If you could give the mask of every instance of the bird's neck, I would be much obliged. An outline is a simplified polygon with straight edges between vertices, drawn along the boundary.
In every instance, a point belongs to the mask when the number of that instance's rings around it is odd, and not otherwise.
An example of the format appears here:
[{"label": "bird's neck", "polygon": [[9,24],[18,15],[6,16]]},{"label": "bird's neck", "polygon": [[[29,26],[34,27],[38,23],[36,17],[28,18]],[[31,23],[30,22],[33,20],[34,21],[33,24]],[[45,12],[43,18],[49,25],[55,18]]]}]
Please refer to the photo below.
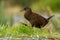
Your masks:
[{"label": "bird's neck", "polygon": [[26,11],[25,15],[24,15],[26,19],[28,19],[29,20],[32,13],[32,11]]}]

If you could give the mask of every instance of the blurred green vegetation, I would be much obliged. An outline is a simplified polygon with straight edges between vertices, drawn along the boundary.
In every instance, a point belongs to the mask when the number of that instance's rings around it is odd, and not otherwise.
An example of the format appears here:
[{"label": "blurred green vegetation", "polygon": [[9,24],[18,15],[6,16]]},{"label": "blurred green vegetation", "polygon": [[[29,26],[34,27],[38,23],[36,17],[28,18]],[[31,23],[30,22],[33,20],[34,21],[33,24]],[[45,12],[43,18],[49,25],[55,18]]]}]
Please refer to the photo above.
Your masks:
[{"label": "blurred green vegetation", "polygon": [[32,7],[36,10],[38,9],[39,11],[42,7],[42,9],[47,7],[48,5],[53,11],[57,11],[60,10],[60,0],[7,0],[12,6],[17,5],[19,5],[23,7],[27,6]]},{"label": "blurred green vegetation", "polygon": [[51,11],[55,11],[53,12],[60,10],[60,0],[41,0],[37,2],[32,4],[32,5],[35,10],[39,10],[47,8],[48,6],[53,10]]},{"label": "blurred green vegetation", "polygon": [[60,32],[59,29],[60,31],[60,21],[59,16],[57,19],[55,16],[54,20],[51,21],[57,32]]}]

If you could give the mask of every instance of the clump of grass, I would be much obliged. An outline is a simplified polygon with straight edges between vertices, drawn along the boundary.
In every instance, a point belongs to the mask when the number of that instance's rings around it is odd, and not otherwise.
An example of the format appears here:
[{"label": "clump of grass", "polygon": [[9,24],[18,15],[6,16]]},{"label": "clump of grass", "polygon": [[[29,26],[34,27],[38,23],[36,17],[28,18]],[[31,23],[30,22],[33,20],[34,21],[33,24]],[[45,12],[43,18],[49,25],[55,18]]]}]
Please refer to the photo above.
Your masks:
[{"label": "clump of grass", "polygon": [[54,37],[59,38],[60,36],[59,37],[60,34],[58,33],[52,33],[48,32],[48,30],[44,28],[42,29],[37,28],[33,27],[34,28],[27,26],[26,26],[22,24],[18,24],[14,25],[11,27],[4,28],[7,27],[3,25],[2,27],[0,24],[0,37],[6,37],[19,38],[45,38]]},{"label": "clump of grass", "polygon": [[4,25],[1,26],[0,24],[0,37],[4,37],[6,33],[6,29]]}]

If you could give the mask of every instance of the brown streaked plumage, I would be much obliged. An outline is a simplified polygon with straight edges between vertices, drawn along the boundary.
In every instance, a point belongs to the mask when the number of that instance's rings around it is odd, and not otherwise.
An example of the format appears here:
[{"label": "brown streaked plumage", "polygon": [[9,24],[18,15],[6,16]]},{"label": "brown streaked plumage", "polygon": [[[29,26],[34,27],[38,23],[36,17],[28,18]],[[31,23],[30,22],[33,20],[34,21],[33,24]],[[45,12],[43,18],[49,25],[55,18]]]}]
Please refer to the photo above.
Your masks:
[{"label": "brown streaked plumage", "polygon": [[32,27],[34,26],[38,28],[44,27],[49,21],[49,19],[53,17],[54,16],[52,16],[47,19],[43,17],[42,16],[37,14],[33,12],[32,12],[31,8],[27,7],[26,7],[22,10],[26,10],[25,11],[24,17],[31,23]]}]

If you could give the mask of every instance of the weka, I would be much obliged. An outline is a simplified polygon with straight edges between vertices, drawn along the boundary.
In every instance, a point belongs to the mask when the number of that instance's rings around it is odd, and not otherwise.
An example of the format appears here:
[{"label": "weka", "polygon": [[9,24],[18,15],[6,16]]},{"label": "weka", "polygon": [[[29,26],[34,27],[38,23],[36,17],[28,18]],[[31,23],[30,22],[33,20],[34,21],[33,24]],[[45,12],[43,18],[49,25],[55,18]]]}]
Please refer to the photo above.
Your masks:
[{"label": "weka", "polygon": [[34,26],[38,28],[44,27],[49,21],[49,19],[53,17],[54,16],[52,16],[47,19],[43,17],[42,16],[32,12],[31,8],[27,7],[26,7],[22,10],[26,10],[25,11],[24,17],[31,23],[32,27]]}]

